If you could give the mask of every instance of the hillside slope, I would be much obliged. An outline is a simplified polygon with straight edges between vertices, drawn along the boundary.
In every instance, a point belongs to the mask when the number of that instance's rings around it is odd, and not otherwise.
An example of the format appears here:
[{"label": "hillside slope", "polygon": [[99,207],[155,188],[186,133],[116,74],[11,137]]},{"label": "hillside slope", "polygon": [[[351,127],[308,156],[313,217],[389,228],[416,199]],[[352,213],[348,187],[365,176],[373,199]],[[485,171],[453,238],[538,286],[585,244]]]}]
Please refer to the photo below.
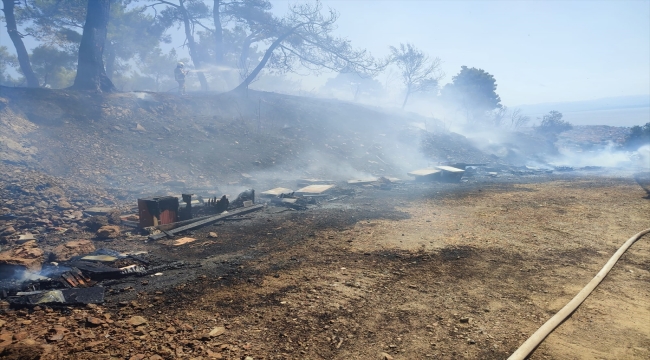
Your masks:
[{"label": "hillside slope", "polygon": [[[449,137],[449,143],[426,157],[420,152],[420,138],[423,132],[417,125],[428,120],[416,115],[404,113],[392,114],[371,108],[334,100],[315,99],[251,91],[246,97],[227,94],[195,94],[185,97],[167,94],[138,92],[103,95],[58,90],[9,88],[3,87],[0,91],[0,109],[2,133],[0,140],[0,160],[23,165],[57,176],[91,182],[105,187],[143,193],[181,184],[189,188],[203,189],[243,182],[250,177],[273,184],[300,177],[323,177],[340,180],[378,175],[405,177],[405,172],[432,162],[451,161],[486,161],[480,150],[462,153],[453,148],[456,137]],[[477,155],[480,159],[467,158],[466,153]],[[438,142],[448,138],[443,134]]]}]

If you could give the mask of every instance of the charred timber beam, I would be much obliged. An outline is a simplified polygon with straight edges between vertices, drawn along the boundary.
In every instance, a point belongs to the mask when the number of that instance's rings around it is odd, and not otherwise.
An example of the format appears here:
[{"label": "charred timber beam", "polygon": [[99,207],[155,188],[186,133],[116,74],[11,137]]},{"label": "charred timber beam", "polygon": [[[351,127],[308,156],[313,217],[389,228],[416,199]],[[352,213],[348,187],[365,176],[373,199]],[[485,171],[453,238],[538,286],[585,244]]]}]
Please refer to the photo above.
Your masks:
[{"label": "charred timber beam", "polygon": [[228,213],[215,216],[202,220],[162,233],[149,236],[149,240],[157,240],[163,238],[167,236],[173,236],[184,231],[190,230],[196,228],[203,226],[208,225],[217,221],[228,218],[234,216],[241,215],[262,209],[265,205],[256,205],[248,207],[242,208],[228,212]]}]

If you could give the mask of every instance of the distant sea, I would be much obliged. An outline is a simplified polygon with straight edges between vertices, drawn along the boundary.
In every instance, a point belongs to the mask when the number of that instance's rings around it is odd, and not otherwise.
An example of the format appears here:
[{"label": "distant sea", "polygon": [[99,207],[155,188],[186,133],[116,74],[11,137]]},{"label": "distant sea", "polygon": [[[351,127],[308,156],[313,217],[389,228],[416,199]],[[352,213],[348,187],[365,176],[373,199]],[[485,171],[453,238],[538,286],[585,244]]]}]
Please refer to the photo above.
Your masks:
[{"label": "distant sea", "polygon": [[[638,108],[626,108],[598,110],[567,112],[563,112],[563,119],[575,125],[600,125],[619,126],[630,127],[636,125],[643,125],[646,123],[650,122],[650,107],[640,107]],[[534,117],[535,119],[537,116],[541,117],[541,114]]]}]

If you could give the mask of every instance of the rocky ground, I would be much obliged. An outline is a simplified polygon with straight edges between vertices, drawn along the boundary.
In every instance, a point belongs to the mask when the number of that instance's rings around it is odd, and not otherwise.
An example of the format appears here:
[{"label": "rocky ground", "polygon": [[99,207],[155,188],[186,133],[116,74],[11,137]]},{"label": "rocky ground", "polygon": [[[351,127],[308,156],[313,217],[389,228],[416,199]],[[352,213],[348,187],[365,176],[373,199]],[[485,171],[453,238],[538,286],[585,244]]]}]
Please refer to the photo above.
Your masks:
[{"label": "rocky ground", "polygon": [[[23,306],[10,302],[13,294],[2,293],[0,321],[0,357],[19,359],[419,359],[504,359],[580,290],[629,236],[650,226],[650,172],[600,169],[555,173],[518,168],[508,158],[485,154],[457,135],[435,135],[415,144],[418,118],[395,118],[370,109],[305,101],[268,94],[252,100],[284,102],[283,108],[298,109],[291,119],[285,109],[276,115],[276,127],[254,129],[255,106],[242,106],[241,115],[219,102],[209,105],[195,98],[168,102],[153,93],[140,98],[122,94],[104,104],[93,104],[102,112],[70,111],[86,101],[83,94],[47,92],[37,101],[30,94],[6,93],[1,105],[4,130],[12,130],[11,142],[3,132],[0,169],[0,274],[17,263],[35,271],[88,253],[133,254],[106,263],[115,267],[138,265],[148,270],[96,281],[105,291],[104,303],[83,305],[49,304]],[[632,247],[592,296],[534,352],[532,359],[647,358],[649,353],[650,246],[645,238]],[[338,182],[334,192],[300,210],[268,204],[262,210],[206,226],[169,239],[151,241],[120,220],[135,211],[135,198],[149,194],[188,191],[233,195],[242,188],[295,187],[297,177],[330,176]],[[405,175],[400,160],[411,154],[403,148],[423,150],[423,160],[485,162],[487,166],[455,183],[400,181],[389,186],[349,185],[339,180],[370,175]],[[377,128],[364,133],[346,120],[330,123],[343,114],[358,116],[364,126],[377,119]],[[192,104],[194,117],[170,121],[187,109]],[[213,152],[194,151],[186,143],[214,147]],[[196,240],[180,245],[174,242],[183,236]],[[306,121],[308,111],[322,122]],[[331,165],[322,159],[344,159]],[[67,106],[61,106],[61,97],[69,97]],[[221,114],[216,121],[204,114]]]}]

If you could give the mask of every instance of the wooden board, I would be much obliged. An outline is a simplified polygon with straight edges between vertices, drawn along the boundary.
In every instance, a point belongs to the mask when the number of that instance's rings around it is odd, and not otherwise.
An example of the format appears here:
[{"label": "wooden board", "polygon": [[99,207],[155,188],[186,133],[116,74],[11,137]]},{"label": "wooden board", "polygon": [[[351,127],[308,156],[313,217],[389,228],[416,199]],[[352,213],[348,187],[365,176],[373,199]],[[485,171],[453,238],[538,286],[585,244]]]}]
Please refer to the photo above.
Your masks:
[{"label": "wooden board", "polygon": [[324,185],[333,184],[336,182],[332,180],[314,179],[299,179],[297,182],[297,186],[302,187],[304,187],[310,185]]},{"label": "wooden board", "polygon": [[377,181],[377,178],[373,178],[371,179],[358,179],[348,180],[347,183],[351,185],[363,185],[370,184]]},{"label": "wooden board", "polygon": [[179,246],[196,241],[196,238],[184,237],[182,238],[181,238],[174,240],[173,245],[175,246]]},{"label": "wooden board", "polygon": [[441,170],[437,169],[421,169],[413,171],[406,173],[411,176],[417,176],[415,177],[426,176],[430,176],[441,172]]},{"label": "wooden board", "polygon": [[260,193],[261,196],[273,197],[282,195],[283,194],[288,194],[286,195],[293,193],[293,190],[286,188],[279,187],[277,188],[271,189]]},{"label": "wooden board", "polygon": [[113,262],[119,259],[117,258],[112,256],[106,255],[90,255],[88,256],[82,257],[81,260],[92,261],[109,262]]},{"label": "wooden board", "polygon": [[449,166],[436,166],[436,168],[447,172],[456,173],[462,173],[466,170],[464,170]]},{"label": "wooden board", "polygon": [[333,185],[310,185],[296,191],[296,194],[306,194],[310,195],[317,194],[321,194],[329,190],[335,186]]},{"label": "wooden board", "polygon": [[198,227],[208,225],[217,221],[231,217],[245,214],[262,209],[265,206],[261,205],[255,205],[245,208],[240,208],[211,217],[200,220],[194,222],[169,231],[164,232],[148,236],[149,240],[156,240],[160,239],[164,237],[168,237],[173,236],[184,231],[190,230]]}]

